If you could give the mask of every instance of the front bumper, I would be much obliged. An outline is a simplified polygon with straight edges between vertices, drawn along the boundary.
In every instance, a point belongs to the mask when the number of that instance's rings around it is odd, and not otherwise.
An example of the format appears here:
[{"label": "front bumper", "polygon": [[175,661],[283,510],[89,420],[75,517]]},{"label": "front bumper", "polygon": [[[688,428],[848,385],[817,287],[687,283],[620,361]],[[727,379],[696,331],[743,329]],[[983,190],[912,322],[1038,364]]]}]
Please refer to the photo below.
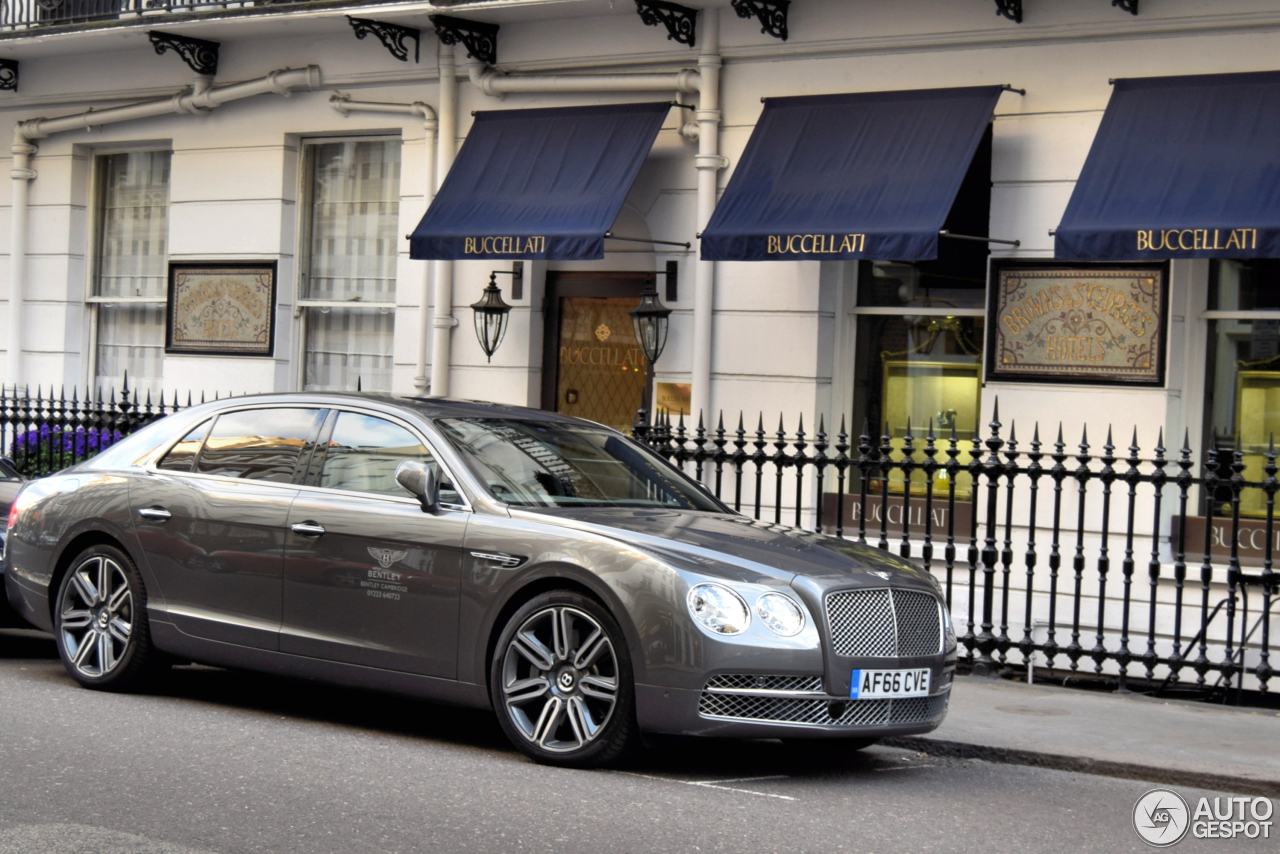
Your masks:
[{"label": "front bumper", "polygon": [[761,738],[875,738],[926,733],[940,726],[948,708],[954,664],[945,668],[933,694],[925,697],[890,700],[852,700],[826,693],[820,676],[757,677],[753,676],[713,676],[700,691],[648,685],[637,685],[637,714],[642,731],[680,735]]}]

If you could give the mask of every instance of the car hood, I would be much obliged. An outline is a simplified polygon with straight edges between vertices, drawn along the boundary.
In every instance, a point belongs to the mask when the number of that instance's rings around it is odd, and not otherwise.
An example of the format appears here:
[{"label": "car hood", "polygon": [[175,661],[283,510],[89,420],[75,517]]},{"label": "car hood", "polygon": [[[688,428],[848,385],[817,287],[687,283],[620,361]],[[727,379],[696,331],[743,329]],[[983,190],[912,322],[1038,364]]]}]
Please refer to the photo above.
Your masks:
[{"label": "car hood", "polygon": [[798,576],[822,587],[842,585],[883,585],[888,581],[933,587],[927,573],[913,564],[871,547],[786,526],[753,520],[739,515],[660,508],[542,508],[524,511],[543,520],[598,533],[694,567],[699,571],[745,582],[758,582],[762,575],[788,583]]}]

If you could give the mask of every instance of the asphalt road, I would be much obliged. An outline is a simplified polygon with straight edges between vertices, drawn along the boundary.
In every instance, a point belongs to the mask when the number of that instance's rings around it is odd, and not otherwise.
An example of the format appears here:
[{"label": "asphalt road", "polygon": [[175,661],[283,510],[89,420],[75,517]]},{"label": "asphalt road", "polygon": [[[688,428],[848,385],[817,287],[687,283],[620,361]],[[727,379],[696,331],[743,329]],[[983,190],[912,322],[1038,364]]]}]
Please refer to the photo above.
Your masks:
[{"label": "asphalt road", "polygon": [[[800,755],[778,742],[683,742],[646,752],[622,770],[582,772],[540,767],[509,748],[491,714],[212,668],[178,667],[160,689],[148,695],[113,695],[79,689],[64,673],[49,640],[0,632],[0,854],[148,854],[206,852],[785,852],[1017,852],[1147,851],[1131,827],[1132,806],[1150,784],[971,760],[941,759],[880,747],[846,758]],[[1275,841],[1198,841],[1187,837],[1176,851],[1275,850]]]}]

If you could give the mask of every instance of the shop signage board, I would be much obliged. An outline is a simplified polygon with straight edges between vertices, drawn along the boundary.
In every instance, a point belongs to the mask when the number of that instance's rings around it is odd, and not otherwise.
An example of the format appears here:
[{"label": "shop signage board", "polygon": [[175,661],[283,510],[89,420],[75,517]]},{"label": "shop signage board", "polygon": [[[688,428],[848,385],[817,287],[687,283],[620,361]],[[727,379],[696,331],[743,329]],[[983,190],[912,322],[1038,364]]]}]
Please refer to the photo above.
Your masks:
[{"label": "shop signage board", "polygon": [[166,353],[177,354],[248,356],[273,356],[275,310],[276,262],[231,263],[214,261],[173,263],[169,264],[169,293],[166,330]]},{"label": "shop signage board", "polygon": [[[1240,564],[1244,566],[1263,566],[1266,555],[1268,538],[1266,518],[1249,518],[1241,517],[1236,535],[1236,551]],[[1208,518],[1202,516],[1174,517],[1171,522],[1170,547],[1176,553],[1181,535],[1180,531],[1185,523],[1185,564],[1192,567],[1200,565],[1203,559]],[[1220,565],[1223,559],[1231,557],[1233,524],[1230,518],[1214,517],[1209,539],[1211,557]],[[1271,553],[1275,561],[1280,562],[1280,521],[1273,520],[1271,535]]]},{"label": "shop signage board", "polygon": [[988,296],[986,380],[999,381],[1160,386],[1164,384],[1167,338],[1168,265],[1164,264],[1088,264],[1033,261],[992,260]]},{"label": "shop signage board", "polygon": [[[927,519],[931,519],[934,542],[945,543],[949,528],[953,531],[957,542],[963,538],[967,543],[971,528],[973,515],[971,500],[957,498],[954,507],[954,520],[951,519],[946,489],[936,490],[931,507],[927,507],[925,495],[913,495],[905,508],[902,494],[890,493],[887,513],[880,494],[867,494],[865,515],[868,540],[877,538],[883,519],[888,533],[901,536],[904,518],[913,536],[923,536]],[[839,510],[843,510],[843,531],[845,538],[857,537],[860,521],[864,515],[861,495],[845,494],[842,502],[838,493],[824,493],[822,497],[822,528],[825,533],[835,533]]]}]

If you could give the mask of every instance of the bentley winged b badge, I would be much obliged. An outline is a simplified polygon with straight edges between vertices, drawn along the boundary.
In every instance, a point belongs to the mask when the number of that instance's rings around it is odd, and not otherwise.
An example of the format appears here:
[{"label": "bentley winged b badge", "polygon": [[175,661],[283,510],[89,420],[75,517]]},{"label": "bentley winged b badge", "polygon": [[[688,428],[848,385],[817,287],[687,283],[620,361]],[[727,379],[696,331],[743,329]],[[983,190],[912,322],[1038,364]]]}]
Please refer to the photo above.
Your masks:
[{"label": "bentley winged b badge", "polygon": [[373,547],[368,547],[367,551],[380,566],[384,569],[390,568],[394,563],[398,562],[407,556],[407,551],[395,551],[388,549],[384,549]]}]

